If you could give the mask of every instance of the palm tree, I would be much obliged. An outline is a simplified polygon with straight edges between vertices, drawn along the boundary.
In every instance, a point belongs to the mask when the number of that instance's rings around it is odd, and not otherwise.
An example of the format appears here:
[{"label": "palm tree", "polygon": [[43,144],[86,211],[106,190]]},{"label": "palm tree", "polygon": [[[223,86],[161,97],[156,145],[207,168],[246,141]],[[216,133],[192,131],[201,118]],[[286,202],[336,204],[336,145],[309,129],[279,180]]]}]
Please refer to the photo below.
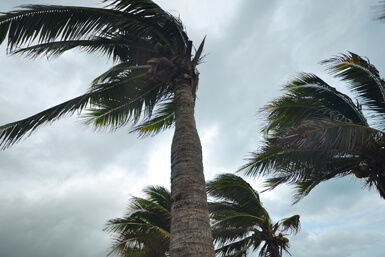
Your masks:
[{"label": "palm tree", "polygon": [[251,251],[259,250],[259,257],[281,257],[283,251],[288,252],[289,244],[286,232],[297,233],[300,227],[299,215],[295,215],[277,222],[273,223],[266,209],[263,207],[258,194],[249,184],[240,177],[233,174],[224,174],[218,176],[212,181],[207,184],[208,194],[218,200],[209,204],[210,214],[213,221],[213,230],[214,242],[219,246],[216,250],[217,256],[236,257],[244,257]]},{"label": "palm tree", "polygon": [[195,97],[198,81],[198,72],[196,68],[200,61],[204,43],[204,39],[193,56],[193,45],[179,20],[163,10],[151,0],[105,0],[106,4],[105,8],[97,8],[45,5],[27,5],[13,11],[0,15],[0,43],[6,41],[9,53],[26,55],[33,58],[43,55],[54,57],[74,48],[79,48],[89,53],[100,52],[115,61],[115,66],[95,79],[86,93],[25,119],[0,126],[0,147],[7,148],[41,126],[76,112],[82,112],[88,123],[98,128],[107,128],[116,129],[128,124],[141,135],[155,134],[174,125],[175,129],[171,152],[171,191],[173,202],[171,228],[172,233],[170,251],[171,257],[190,256],[214,256],[208,212],[202,161],[202,154],[200,141],[196,128],[194,115]]},{"label": "palm tree", "polygon": [[118,218],[109,220],[105,227],[105,231],[112,233],[114,240],[112,250],[109,254],[115,254],[121,257],[164,257],[168,256],[169,249],[170,235],[171,209],[171,193],[163,187],[157,186],[149,186],[143,190],[145,194],[145,198],[133,197],[129,206],[127,214],[124,218]]},{"label": "palm tree", "polygon": [[385,97],[385,81],[381,78],[377,69],[365,58],[350,52],[321,62],[336,77],[347,83],[351,91],[358,99],[356,103],[348,96],[340,92],[315,75],[307,73],[300,74],[298,78],[284,86],[285,94],[275,100],[265,107],[269,120],[263,130],[266,134],[264,145],[249,158],[248,163],[241,168],[249,175],[270,175],[266,182],[267,189],[272,189],[281,184],[285,183],[294,184],[296,189],[295,202],[307,195],[317,184],[330,179],[350,175],[354,175],[364,181],[366,185],[375,187],[382,198],[385,198],[385,135],[384,131]]}]

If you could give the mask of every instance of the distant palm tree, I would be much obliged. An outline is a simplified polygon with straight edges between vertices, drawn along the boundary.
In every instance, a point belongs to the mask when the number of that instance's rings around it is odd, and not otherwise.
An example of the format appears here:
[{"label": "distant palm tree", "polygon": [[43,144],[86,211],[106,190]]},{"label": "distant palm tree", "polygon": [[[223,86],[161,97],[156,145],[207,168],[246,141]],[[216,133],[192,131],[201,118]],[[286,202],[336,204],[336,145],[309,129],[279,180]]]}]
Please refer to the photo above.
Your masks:
[{"label": "distant palm tree", "polygon": [[0,127],[0,147],[6,148],[43,125],[65,116],[86,110],[85,116],[89,123],[99,128],[106,128],[116,129],[128,124],[137,126],[132,129],[142,135],[155,134],[176,124],[171,153],[171,189],[173,201],[171,226],[172,234],[170,252],[171,257],[190,256],[214,256],[208,212],[202,161],[202,150],[195,123],[194,110],[199,73],[196,68],[201,59],[204,41],[199,46],[193,58],[193,45],[179,20],[163,10],[151,0],[104,0],[109,4],[104,8],[44,5],[26,5],[17,10],[0,14],[0,43],[7,42],[8,52],[22,54],[33,58],[43,55],[50,57],[57,56],[73,48],[79,48],[89,53],[99,52],[114,60],[116,65],[94,80],[89,90],[84,94],[25,119],[4,125]]},{"label": "distant palm tree", "polygon": [[277,222],[273,223],[266,209],[263,207],[258,194],[249,184],[240,177],[232,174],[224,174],[218,176],[213,180],[207,184],[208,194],[217,200],[209,204],[210,213],[213,224],[213,231],[214,241],[218,247],[216,250],[217,256],[237,257],[246,256],[250,253],[259,249],[259,257],[281,257],[283,251],[288,252],[289,244],[286,232],[297,233],[300,227],[299,215],[295,215]]},{"label": "distant palm tree", "polygon": [[374,186],[384,199],[385,197],[385,81],[381,78],[377,69],[365,58],[350,52],[322,62],[332,74],[344,81],[348,82],[349,88],[358,99],[355,104],[351,98],[332,87],[315,75],[307,73],[300,74],[298,78],[284,86],[285,94],[266,106],[265,110],[268,114],[268,121],[263,130],[266,134],[264,145],[258,150],[253,155],[242,169],[249,175],[271,175],[267,182],[267,189],[272,189],[281,184],[285,183],[294,184],[296,188],[295,202],[306,195],[317,185],[323,181],[352,174],[361,179],[369,186]]},{"label": "distant palm tree", "polygon": [[155,187],[151,186],[144,189],[145,198],[133,197],[129,206],[128,211],[125,217],[109,220],[104,230],[113,234],[114,241],[111,253],[121,257],[164,257],[169,256],[170,230],[171,214],[171,193],[163,187]]}]

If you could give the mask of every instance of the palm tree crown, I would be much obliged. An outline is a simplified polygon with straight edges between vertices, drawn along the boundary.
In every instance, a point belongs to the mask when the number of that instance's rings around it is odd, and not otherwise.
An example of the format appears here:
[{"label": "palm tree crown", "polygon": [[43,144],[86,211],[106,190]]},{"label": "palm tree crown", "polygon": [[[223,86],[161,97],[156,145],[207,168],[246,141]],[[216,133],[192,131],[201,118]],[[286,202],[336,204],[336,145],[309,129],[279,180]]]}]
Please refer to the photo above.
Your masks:
[{"label": "palm tree crown", "polygon": [[209,204],[210,214],[213,221],[213,231],[214,241],[218,247],[216,250],[217,256],[236,257],[244,257],[252,251],[259,249],[259,257],[281,257],[283,251],[288,252],[289,242],[286,232],[298,232],[300,226],[299,219],[299,215],[295,215],[277,222],[273,223],[266,209],[263,207],[258,194],[249,184],[240,177],[232,174],[224,174],[219,176],[207,184],[208,193],[217,200]]},{"label": "palm tree crown", "polygon": [[110,254],[115,254],[122,257],[163,257],[168,256],[170,236],[171,208],[171,195],[169,191],[163,187],[151,187],[144,188],[145,198],[133,197],[129,206],[126,216],[122,218],[110,219],[106,225],[105,230],[113,234],[114,242]]},{"label": "palm tree crown", "polygon": [[115,129],[130,123],[138,125],[133,129],[143,135],[155,133],[172,125],[174,121],[173,104],[173,82],[177,79],[187,79],[197,81],[195,68],[199,61],[203,46],[202,44],[195,58],[191,58],[192,43],[188,38],[180,21],[149,0],[110,0],[105,8],[93,8],[73,6],[33,5],[25,5],[16,10],[0,15],[0,44],[6,41],[8,53],[23,54],[32,58],[43,55],[54,57],[74,48],[79,48],[89,53],[99,52],[114,60],[116,65],[95,79],[85,94],[43,111],[26,119],[0,126],[0,145],[5,149],[42,125],[66,115],[87,110],[84,116],[88,122],[99,128],[108,127]]},{"label": "palm tree crown", "polygon": [[249,175],[270,175],[266,182],[267,189],[272,189],[283,183],[295,184],[296,189],[295,202],[306,195],[317,185],[323,181],[352,174],[364,180],[367,185],[376,187],[380,195],[385,199],[385,135],[384,131],[385,127],[384,119],[385,109],[385,81],[381,78],[377,69],[365,58],[350,52],[321,62],[336,77],[347,83],[351,91],[358,99],[356,103],[348,96],[340,92],[315,75],[307,73],[300,74],[298,78],[284,86],[285,94],[275,100],[265,107],[269,119],[263,130],[266,134],[264,145],[249,158],[248,163],[241,168]]}]

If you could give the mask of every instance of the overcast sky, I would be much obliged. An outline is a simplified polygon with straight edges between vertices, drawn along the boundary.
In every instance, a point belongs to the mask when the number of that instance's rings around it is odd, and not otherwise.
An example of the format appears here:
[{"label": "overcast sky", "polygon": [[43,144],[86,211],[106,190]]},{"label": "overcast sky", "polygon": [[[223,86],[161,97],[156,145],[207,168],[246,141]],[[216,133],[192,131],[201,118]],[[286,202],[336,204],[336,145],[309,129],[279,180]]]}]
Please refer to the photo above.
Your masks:
[{"label": "overcast sky", "polygon": [[[281,86],[301,71],[312,72],[346,93],[345,86],[331,78],[317,62],[348,50],[366,56],[385,74],[385,24],[375,20],[377,0],[268,0],[158,0],[161,6],[183,20],[189,35],[197,46],[207,34],[206,62],[200,66],[201,78],[199,88],[196,115],[197,123],[203,146],[206,179],[212,179],[216,174],[234,171],[241,166],[245,157],[259,146],[261,136],[258,131],[263,124],[263,116],[257,113],[261,107],[279,95]],[[169,186],[171,130],[152,138],[140,139],[123,128],[114,133],[96,133],[74,116],[44,127],[15,146],[0,153],[0,257],[104,257],[110,246],[109,236],[101,230],[108,219],[123,216],[130,195],[140,195],[140,190],[149,185]],[[296,257],[383,257],[385,250],[385,203],[375,191],[369,191],[354,176],[321,184],[297,205],[291,206],[291,188],[283,186],[271,192],[261,194],[262,201],[273,217],[279,219],[295,214],[301,214],[302,228],[299,234],[291,238],[291,254]],[[84,92],[92,79],[110,67],[112,63],[101,56],[90,56],[77,51],[67,53],[55,60],[38,59],[32,61],[19,56],[6,56],[4,46],[0,46],[0,124],[7,123],[33,114]],[[94,6],[101,6],[97,0],[0,0],[0,12],[8,11],[20,4],[35,3]],[[256,188],[260,188],[257,179],[247,178]]]}]

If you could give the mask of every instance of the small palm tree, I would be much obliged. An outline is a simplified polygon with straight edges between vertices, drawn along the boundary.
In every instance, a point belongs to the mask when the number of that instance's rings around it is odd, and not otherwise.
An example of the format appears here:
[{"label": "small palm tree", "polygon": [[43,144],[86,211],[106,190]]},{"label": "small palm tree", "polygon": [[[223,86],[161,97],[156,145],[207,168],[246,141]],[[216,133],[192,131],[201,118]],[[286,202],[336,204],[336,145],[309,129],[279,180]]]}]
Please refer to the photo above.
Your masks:
[{"label": "small palm tree", "polygon": [[93,124],[97,128],[107,128],[116,129],[128,124],[141,135],[155,134],[175,125],[175,132],[171,148],[171,192],[173,201],[171,226],[172,234],[170,252],[171,257],[189,256],[210,257],[214,256],[208,212],[202,161],[202,151],[199,136],[196,129],[194,110],[199,73],[196,68],[200,61],[204,43],[204,39],[194,54],[192,41],[188,37],[180,20],[166,12],[151,0],[104,0],[108,4],[103,8],[93,8],[73,6],[38,5],[27,5],[13,11],[0,15],[0,44],[6,41],[8,52],[15,54],[23,54],[33,58],[43,55],[54,57],[74,48],[78,48],[90,53],[99,52],[115,61],[115,66],[94,80],[89,90],[84,94],[25,119],[0,126],[0,147],[7,148],[43,125],[75,112],[82,113],[89,124]]},{"label": "small palm tree", "polygon": [[266,182],[267,189],[272,189],[281,184],[285,183],[294,184],[296,188],[295,202],[306,195],[317,185],[323,181],[338,177],[353,175],[365,181],[367,185],[376,187],[381,197],[385,198],[385,115],[385,81],[381,78],[377,69],[365,58],[350,52],[321,62],[323,63],[333,75],[346,82],[352,92],[358,99],[356,103],[348,96],[340,92],[315,75],[307,73],[300,74],[298,78],[284,86],[285,94],[264,108],[268,115],[267,124],[263,130],[266,134],[264,145],[257,151],[253,155],[242,169],[249,175],[270,175]]},{"label": "small palm tree", "polygon": [[112,250],[109,255],[114,254],[121,257],[164,257],[169,256],[170,230],[171,214],[171,193],[163,187],[155,187],[151,186],[144,189],[145,198],[133,197],[129,206],[126,216],[124,218],[110,219],[106,225],[105,231],[112,233],[114,240]]},{"label": "small palm tree", "polygon": [[266,209],[263,207],[258,194],[249,184],[240,177],[232,174],[224,174],[219,176],[207,184],[208,194],[217,200],[209,204],[210,214],[213,221],[213,231],[214,241],[218,247],[216,250],[217,256],[236,257],[247,256],[247,254],[258,249],[260,257],[281,257],[283,251],[288,252],[289,242],[286,232],[295,233],[300,229],[299,215],[295,215],[277,222],[273,223]]}]

